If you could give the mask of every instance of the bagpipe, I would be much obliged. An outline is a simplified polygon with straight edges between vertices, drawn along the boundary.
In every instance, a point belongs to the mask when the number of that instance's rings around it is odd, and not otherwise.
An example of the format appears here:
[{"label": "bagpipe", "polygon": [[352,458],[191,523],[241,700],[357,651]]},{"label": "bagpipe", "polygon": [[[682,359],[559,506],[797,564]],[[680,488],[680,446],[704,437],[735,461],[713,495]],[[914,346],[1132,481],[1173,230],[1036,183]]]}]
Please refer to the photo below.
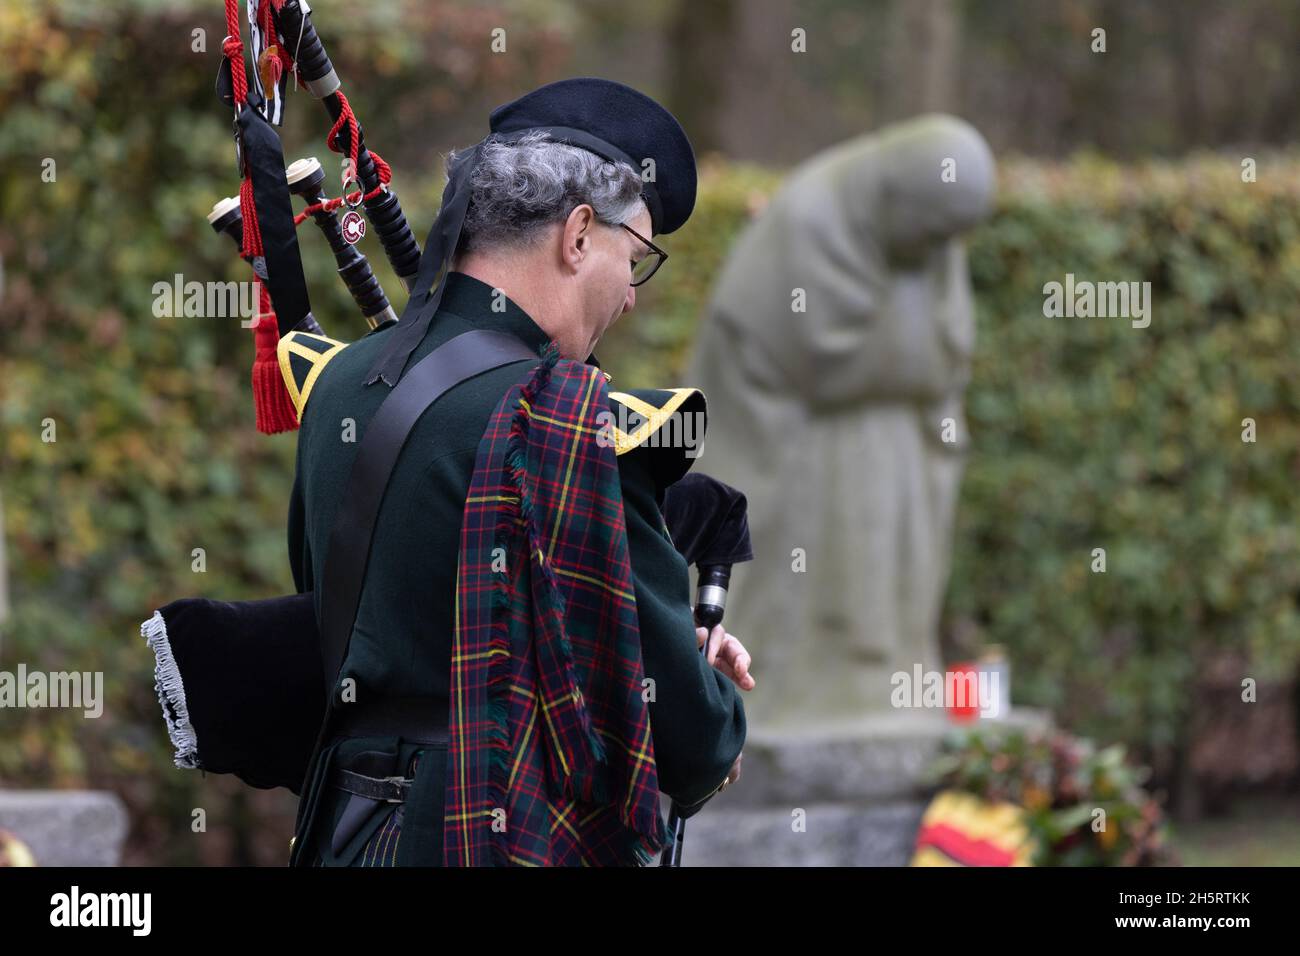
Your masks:
[{"label": "bagpipe", "polygon": [[[156,655],[157,691],[179,767],[233,775],[257,789],[283,787],[300,794],[327,716],[327,686],[312,592],[255,601],[229,602],[187,597],[164,606],[142,625],[142,634]],[[710,630],[723,620],[732,565],[752,558],[744,494],[709,476],[690,472],[667,488],[662,511],[674,546],[697,571],[694,623]],[[662,865],[680,865],[685,821],[704,807],[706,800],[686,808],[672,804],[668,824],[676,839],[663,853]]]},{"label": "bagpipe", "polygon": [[[284,382],[276,352],[280,336],[299,331],[324,334],[311,309],[295,230],[310,217],[325,237],[343,282],[370,328],[399,320],[358,242],[372,226],[393,269],[410,293],[420,270],[421,255],[391,182],[391,167],[365,145],[362,130],[302,0],[248,0],[248,20],[256,66],[252,89],[246,77],[237,0],[225,0],[227,30],[216,90],[221,101],[233,109],[236,163],[241,179],[239,194],[216,202],[207,218],[214,231],[229,237],[252,270],[259,288],[252,381],[258,430],[269,435],[297,428],[297,414]],[[299,795],[330,724],[330,690],[339,660],[323,638],[312,592],[255,601],[227,602],[191,597],[166,604],[140,627],[156,658],[156,689],[179,767],[233,775],[256,788],[284,787]],[[678,551],[699,570],[695,623],[711,629],[722,620],[731,565],[752,558],[743,494],[705,475],[688,474],[666,487],[663,506],[665,522]],[[313,157],[285,165],[276,125],[283,121],[288,75],[324,104],[332,124],[325,143],[344,158],[341,195],[327,197],[325,168]],[[679,864],[685,819],[699,811],[704,801],[686,809],[674,805],[669,824],[677,842],[664,853],[663,864]],[[304,207],[293,213],[293,195]]]},{"label": "bagpipe", "polygon": [[[216,86],[219,99],[234,110],[235,163],[241,179],[239,195],[216,202],[208,218],[214,230],[230,235],[253,270],[259,288],[253,377],[257,430],[270,434],[296,429],[298,423],[275,356],[280,336],[294,330],[324,334],[311,311],[296,233],[296,228],[310,217],[324,234],[334,256],[339,275],[371,328],[397,318],[367,259],[355,245],[372,225],[392,268],[409,291],[418,273],[421,253],[391,181],[390,165],[365,145],[364,133],[314,26],[306,0],[248,0],[248,15],[255,67],[251,89],[246,74],[237,0],[225,0],[227,32]],[[280,139],[274,128],[283,121],[289,74],[323,104],[333,124],[326,137],[326,147],[342,156],[341,196],[326,197],[324,167],[314,158],[296,161],[286,169]],[[306,206],[294,215],[291,198],[296,193]]]}]

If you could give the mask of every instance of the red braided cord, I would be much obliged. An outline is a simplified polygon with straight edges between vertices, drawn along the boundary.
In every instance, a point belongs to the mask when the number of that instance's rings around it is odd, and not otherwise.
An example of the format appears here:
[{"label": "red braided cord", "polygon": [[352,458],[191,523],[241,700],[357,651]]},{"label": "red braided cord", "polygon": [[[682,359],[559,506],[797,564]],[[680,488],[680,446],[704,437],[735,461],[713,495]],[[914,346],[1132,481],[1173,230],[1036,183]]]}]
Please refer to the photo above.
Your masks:
[{"label": "red braided cord", "polygon": [[273,305],[270,296],[269,291],[265,285],[259,278],[255,278],[259,296],[259,307],[257,320],[254,324],[254,328],[260,325],[269,318],[274,325],[275,314],[273,310]]},{"label": "red braided cord", "polygon": [[225,9],[228,35],[223,44],[223,54],[230,60],[234,100],[237,108],[247,101],[247,79],[244,69],[243,50],[239,17],[239,0],[225,0]]},{"label": "red braided cord", "polygon": [[345,200],[351,204],[356,206],[359,196],[362,203],[368,201],[384,191],[387,180],[383,179],[379,186],[363,195],[358,190],[346,197],[337,197],[305,207],[303,211],[294,217],[295,226],[299,225],[314,213],[322,211],[334,211],[344,204]]},{"label": "red braided cord", "polygon": [[[228,34],[223,43],[223,52],[230,64],[233,95],[236,111],[247,102],[248,84],[243,56],[238,0],[225,0],[225,9]],[[263,255],[262,241],[254,203],[251,179],[246,174],[240,186],[241,215],[243,220],[243,246],[241,252],[246,257]]]},{"label": "red braided cord", "polygon": [[[334,198],[308,206],[294,218],[295,226],[299,225],[315,212],[332,211],[340,207],[345,201],[352,205],[368,201],[382,193],[391,179],[391,167],[372,149],[369,153],[374,164],[381,184],[364,194],[359,190],[345,196]],[[340,89],[337,93],[341,106],[339,116],[327,134],[326,142],[331,151],[343,153],[338,144],[338,134],[347,126],[349,138],[349,156],[354,172],[357,168],[359,152],[359,127],[354,113],[344,93]]]},{"label": "red braided cord", "polygon": [[375,152],[372,149],[369,153],[375,165],[380,180],[382,184],[388,184],[391,180],[391,169],[387,163]]},{"label": "red braided cord", "polygon": [[337,135],[345,124],[349,127],[349,156],[355,173],[357,166],[359,147],[356,118],[343,91],[340,89],[335,93],[340,103],[340,113],[326,137],[326,143],[329,149],[336,152],[342,152],[338,145]]},{"label": "red braided cord", "polygon": [[262,35],[264,48],[268,48],[273,45],[278,46],[277,37],[272,15],[271,3],[264,3],[259,10],[261,22],[258,27]]},{"label": "red braided cord", "polygon": [[[355,175],[358,166],[359,146],[359,125],[348,100],[340,88],[336,94],[340,103],[340,114],[326,137],[326,144],[331,151],[343,153],[338,144],[338,135],[344,126],[348,126],[349,138],[349,157]],[[370,149],[369,154],[374,163],[381,185],[385,185],[391,181],[391,170],[388,164],[374,151]],[[373,191],[366,198],[377,193]]]},{"label": "red braided cord", "polygon": [[243,247],[240,254],[247,257],[263,256],[263,244],[253,196],[252,182],[250,178],[246,178],[241,182],[240,193],[241,214],[243,218]]}]

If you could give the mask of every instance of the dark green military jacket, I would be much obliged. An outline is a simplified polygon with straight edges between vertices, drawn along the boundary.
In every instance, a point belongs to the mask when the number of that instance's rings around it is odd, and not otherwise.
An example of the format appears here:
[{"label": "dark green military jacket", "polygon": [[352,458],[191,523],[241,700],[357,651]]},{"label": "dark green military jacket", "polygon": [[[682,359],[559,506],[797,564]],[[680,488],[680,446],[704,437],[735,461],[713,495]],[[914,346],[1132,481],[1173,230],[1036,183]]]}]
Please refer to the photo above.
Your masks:
[{"label": "dark green military jacket", "polygon": [[[429,698],[431,707],[448,709],[455,581],[462,511],[480,440],[501,397],[531,366],[526,359],[476,376],[446,392],[417,423],[397,461],[378,518],[355,625],[339,680],[352,678],[357,702],[383,697]],[[686,563],[672,546],[659,509],[665,482],[676,476],[673,468],[660,467],[669,449],[650,448],[645,427],[632,437],[619,433],[618,457],[646,677],[653,679],[657,690],[650,714],[660,789],[684,805],[698,802],[718,788],[742,748],[747,728],[742,703],[732,682],[705,662],[697,650]],[[288,518],[290,558],[297,589],[314,591],[319,620],[322,571],[331,530],[360,439],[389,388],[361,384],[385,343],[390,324],[349,345],[294,335],[281,343],[281,365],[301,415],[296,474]],[[440,865],[444,753],[388,737],[344,740],[334,757],[341,761],[362,750],[393,754],[399,774],[409,773],[411,759],[425,749],[429,758],[418,760],[413,789],[400,811],[401,837],[380,849],[383,863]],[[520,307],[473,277],[452,272],[437,317],[411,359],[411,365],[454,336],[476,328],[509,331],[540,352],[549,338]],[[375,814],[337,853],[329,840],[347,797],[343,792],[311,783],[301,795],[298,836],[325,865],[365,865],[376,861],[375,847],[392,827],[393,804]],[[678,402],[689,389],[639,393],[624,400],[640,407]]]}]

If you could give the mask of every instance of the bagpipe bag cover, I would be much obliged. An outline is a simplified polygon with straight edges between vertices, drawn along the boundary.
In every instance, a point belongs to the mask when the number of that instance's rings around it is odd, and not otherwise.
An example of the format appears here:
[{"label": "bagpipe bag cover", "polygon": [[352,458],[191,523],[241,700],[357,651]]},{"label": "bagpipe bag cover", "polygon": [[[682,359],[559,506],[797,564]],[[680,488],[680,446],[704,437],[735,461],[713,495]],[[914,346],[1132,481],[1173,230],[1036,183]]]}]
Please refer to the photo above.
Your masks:
[{"label": "bagpipe bag cover", "polygon": [[176,752],[176,766],[235,775],[251,786],[266,789],[283,786],[299,794],[324,712],[325,691],[319,640],[311,592],[256,601],[226,602],[197,598],[180,599],[162,607],[141,629],[155,653],[157,690]]}]

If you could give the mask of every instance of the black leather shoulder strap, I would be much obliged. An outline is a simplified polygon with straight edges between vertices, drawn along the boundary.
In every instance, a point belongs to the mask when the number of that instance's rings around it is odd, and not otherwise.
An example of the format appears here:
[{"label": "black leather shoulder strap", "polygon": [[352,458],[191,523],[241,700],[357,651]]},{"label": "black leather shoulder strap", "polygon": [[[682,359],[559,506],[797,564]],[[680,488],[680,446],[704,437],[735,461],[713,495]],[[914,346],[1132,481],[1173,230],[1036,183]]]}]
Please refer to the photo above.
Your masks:
[{"label": "black leather shoulder strap", "polygon": [[536,352],[512,334],[489,330],[476,330],[460,334],[434,350],[408,371],[386,397],[367,426],[351,470],[344,495],[331,532],[322,577],[320,631],[328,707],[331,702],[353,629],[368,562],[376,520],[394,465],[415,423],[442,394],[456,385],[480,373],[524,359],[540,359]]}]

